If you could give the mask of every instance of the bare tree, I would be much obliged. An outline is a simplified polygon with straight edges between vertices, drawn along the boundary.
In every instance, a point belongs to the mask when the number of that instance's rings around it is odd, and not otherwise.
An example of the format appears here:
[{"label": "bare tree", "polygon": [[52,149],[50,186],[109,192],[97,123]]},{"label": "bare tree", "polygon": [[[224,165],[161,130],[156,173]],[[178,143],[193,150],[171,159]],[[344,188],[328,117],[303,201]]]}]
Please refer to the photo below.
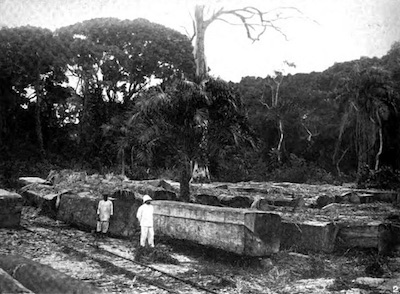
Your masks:
[{"label": "bare tree", "polygon": [[[297,8],[291,7],[281,7],[267,11],[263,11],[256,7],[250,6],[234,9],[227,9],[221,8],[212,10],[204,5],[196,5],[193,21],[193,27],[194,33],[191,38],[194,43],[194,51],[193,53],[196,65],[196,76],[199,81],[203,81],[207,79],[209,70],[207,65],[205,51],[205,34],[208,27],[215,21],[222,21],[230,25],[237,26],[242,26],[246,32],[247,38],[254,42],[258,41],[261,37],[268,29],[272,29],[280,33],[286,40],[287,38],[279,24],[280,22],[288,19],[302,16],[302,14]],[[280,120],[279,125],[281,136],[278,149],[280,149],[283,139],[283,126]],[[279,87],[276,92],[276,99],[278,99]],[[208,170],[207,165],[204,169]],[[207,131],[204,135],[207,136]]]},{"label": "bare tree", "polygon": [[[281,163],[282,157],[282,148],[284,140],[285,135],[284,130],[284,125],[283,118],[284,114],[279,104],[280,96],[280,87],[284,79],[285,72],[283,70],[279,71],[275,71],[273,76],[267,76],[265,80],[266,85],[270,87],[271,93],[271,103],[269,104],[263,100],[264,97],[261,98],[261,104],[267,107],[268,111],[272,113],[273,117],[276,119],[278,127],[279,135],[279,139],[276,150],[278,162]],[[296,66],[294,63],[286,61],[283,62],[285,68],[295,68]],[[312,136],[308,129],[303,125],[308,131]]]},{"label": "bare tree", "polygon": [[[247,38],[254,42],[258,41],[261,37],[268,29],[272,29],[278,32],[287,40],[287,37],[282,30],[279,23],[290,18],[302,17],[302,13],[297,8],[291,7],[282,7],[270,10],[265,12],[255,7],[249,6],[236,9],[228,9],[220,8],[209,13],[210,9],[206,9],[206,5],[196,5],[193,22],[194,33],[191,39],[194,40],[194,56],[196,63],[196,75],[201,78],[205,78],[208,73],[208,69],[205,54],[205,33],[210,24],[216,21],[222,21],[234,26],[242,26],[246,32]],[[206,18],[206,14],[210,14],[208,18]]]}]

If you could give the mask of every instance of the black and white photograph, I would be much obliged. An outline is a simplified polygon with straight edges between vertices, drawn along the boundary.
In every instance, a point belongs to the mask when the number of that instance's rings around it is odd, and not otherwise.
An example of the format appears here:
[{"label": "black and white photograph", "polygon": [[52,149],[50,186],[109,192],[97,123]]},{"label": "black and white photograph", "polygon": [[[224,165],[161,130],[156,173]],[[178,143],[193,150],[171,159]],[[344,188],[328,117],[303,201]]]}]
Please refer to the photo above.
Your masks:
[{"label": "black and white photograph", "polygon": [[400,293],[400,0],[0,0],[0,294],[88,294],[92,293],[161,294],[339,294]]}]

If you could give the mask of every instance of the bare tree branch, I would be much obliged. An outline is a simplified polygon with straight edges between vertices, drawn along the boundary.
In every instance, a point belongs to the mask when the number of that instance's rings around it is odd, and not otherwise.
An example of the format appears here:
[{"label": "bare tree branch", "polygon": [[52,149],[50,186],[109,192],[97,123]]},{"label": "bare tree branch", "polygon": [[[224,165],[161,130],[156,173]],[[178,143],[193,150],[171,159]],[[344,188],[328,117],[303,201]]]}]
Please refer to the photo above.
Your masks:
[{"label": "bare tree branch", "polygon": [[186,28],[187,27],[182,26],[180,26],[184,29],[187,36],[191,42],[193,41],[196,36],[196,22],[193,16],[190,12],[189,10],[189,15],[190,15],[192,22],[192,26],[193,32],[191,35],[189,32]]},{"label": "bare tree branch", "polygon": [[270,107],[267,102],[263,102],[264,98],[265,97],[263,97],[259,100],[261,104],[267,107],[267,109],[271,110],[269,109],[271,109],[271,105]]},{"label": "bare tree branch", "polygon": [[318,132],[314,134],[313,134],[307,126],[303,123],[302,124],[302,125],[305,129],[308,135],[307,136],[307,141],[310,142],[311,142],[313,136],[314,137],[315,137],[319,135],[321,133],[319,132]]},{"label": "bare tree branch", "polygon": [[[260,38],[265,32],[267,28],[271,28],[278,32],[287,39],[287,37],[276,23],[280,21],[294,18],[298,18],[298,16],[294,16],[288,15],[289,16],[281,15],[284,13],[283,10],[292,10],[298,14],[303,15],[301,11],[294,7],[282,7],[278,8],[268,11],[264,12],[255,7],[250,6],[231,10],[223,10],[223,7],[216,12],[214,12],[210,19],[206,21],[207,27],[213,20],[219,20],[227,23],[231,25],[242,25],[246,29],[247,37],[254,42],[260,40]],[[240,23],[235,23],[220,17],[224,15],[230,15],[234,17],[240,21]],[[271,18],[270,15],[275,12],[276,13],[275,17]],[[257,34],[256,30],[257,27],[262,29]],[[252,21],[255,20],[256,22]]]},{"label": "bare tree branch", "polygon": [[347,147],[346,150],[344,150],[341,156],[336,163],[336,169],[339,177],[341,176],[340,163],[349,149],[351,147]]}]

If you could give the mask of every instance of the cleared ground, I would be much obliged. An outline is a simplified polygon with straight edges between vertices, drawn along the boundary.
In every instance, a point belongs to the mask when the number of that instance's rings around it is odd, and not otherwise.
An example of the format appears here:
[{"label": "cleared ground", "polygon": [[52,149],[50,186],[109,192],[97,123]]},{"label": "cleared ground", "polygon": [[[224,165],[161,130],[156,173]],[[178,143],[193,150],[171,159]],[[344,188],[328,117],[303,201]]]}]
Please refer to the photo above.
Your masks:
[{"label": "cleared ground", "polygon": [[287,250],[266,258],[247,258],[189,243],[167,239],[156,238],[157,245],[155,251],[145,252],[138,257],[138,236],[128,239],[118,239],[114,238],[96,239],[93,233],[82,231],[42,215],[37,208],[24,207],[20,225],[34,229],[33,232],[22,230],[0,229],[0,254],[11,254],[20,255],[51,266],[64,273],[97,286],[107,292],[114,293],[168,293],[169,291],[150,284],[142,277],[161,282],[165,281],[176,293],[207,293],[200,289],[196,289],[185,283],[170,284],[162,273],[154,273],[136,266],[128,260],[119,260],[111,255],[104,255],[96,246],[132,260],[138,260],[156,269],[182,279],[190,281],[217,293],[393,293],[393,287],[400,286],[400,257],[396,256],[382,258],[373,250],[364,251],[353,249],[332,254],[298,253]]}]

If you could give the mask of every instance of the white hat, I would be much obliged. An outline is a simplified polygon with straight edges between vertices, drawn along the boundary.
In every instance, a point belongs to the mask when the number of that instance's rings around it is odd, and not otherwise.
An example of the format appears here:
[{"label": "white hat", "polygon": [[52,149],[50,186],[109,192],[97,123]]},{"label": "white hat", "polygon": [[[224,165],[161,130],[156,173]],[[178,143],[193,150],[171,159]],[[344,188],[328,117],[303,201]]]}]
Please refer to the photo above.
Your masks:
[{"label": "white hat", "polygon": [[150,201],[153,199],[148,195],[144,195],[143,198],[143,203],[145,203],[146,201]]}]

